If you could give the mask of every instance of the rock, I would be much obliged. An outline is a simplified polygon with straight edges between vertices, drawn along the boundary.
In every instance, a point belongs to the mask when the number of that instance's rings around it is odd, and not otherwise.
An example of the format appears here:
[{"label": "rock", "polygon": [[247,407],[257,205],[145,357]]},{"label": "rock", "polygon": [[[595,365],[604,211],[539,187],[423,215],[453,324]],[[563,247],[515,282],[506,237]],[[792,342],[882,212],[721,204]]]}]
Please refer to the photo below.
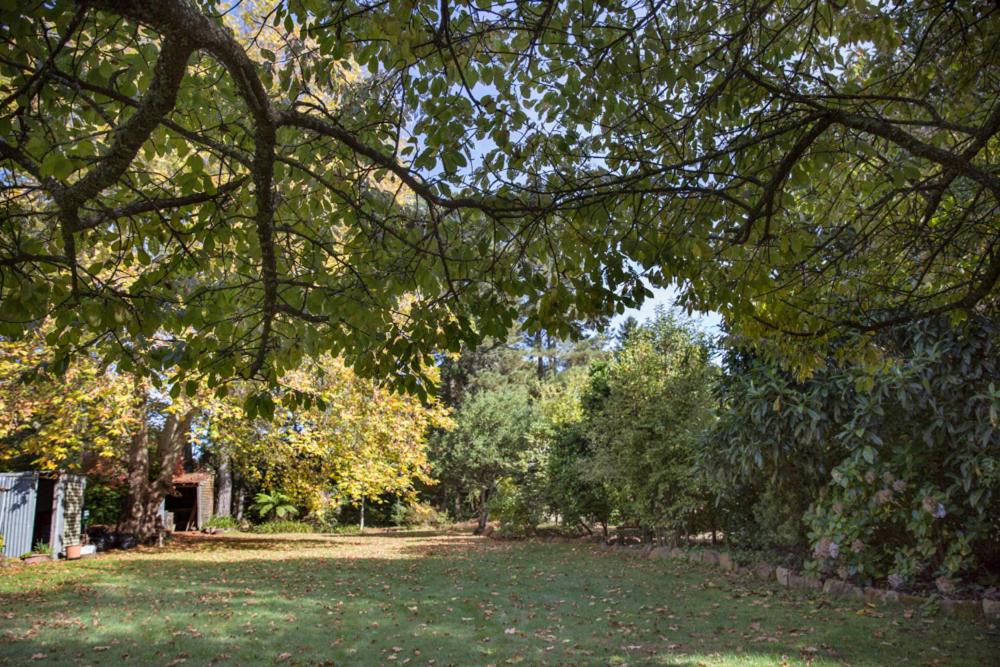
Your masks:
[{"label": "rock", "polygon": [[718,553],[718,564],[723,570],[728,571],[734,571],[736,566],[731,556],[727,553]]},{"label": "rock", "polygon": [[977,618],[982,614],[983,610],[981,603],[975,600],[955,600],[946,598],[939,601],[941,610],[945,615],[965,619],[973,619]]},{"label": "rock", "polygon": [[775,576],[775,568],[767,563],[757,563],[753,569],[754,575],[759,579],[766,581],[772,580]]},{"label": "rock", "polygon": [[706,550],[701,553],[700,561],[704,563],[714,565],[718,565],[719,561],[719,555],[713,551]]},{"label": "rock", "polygon": [[777,581],[780,585],[785,586],[789,586],[791,573],[787,568],[782,567],[778,567],[774,570]]},{"label": "rock", "polygon": [[954,593],[955,589],[955,585],[949,578],[942,576],[935,579],[935,585],[940,592],[945,595],[950,595]]},{"label": "rock", "polygon": [[833,596],[853,599],[861,601],[865,599],[865,593],[861,588],[850,583],[839,579],[827,579],[823,585],[823,591],[827,594]]},{"label": "rock", "polygon": [[982,599],[982,610],[984,616],[990,619],[1000,619],[1000,600],[990,599]]},{"label": "rock", "polygon": [[899,593],[898,596],[899,603],[906,607],[915,607],[922,606],[927,603],[927,599],[921,596]]},{"label": "rock", "polygon": [[686,556],[686,552],[682,549],[678,547],[671,547],[670,550],[670,557],[677,559],[684,559]]},{"label": "rock", "polygon": [[822,587],[822,583],[817,579],[813,577],[790,574],[788,578],[788,585],[789,587],[801,590],[820,590]]},{"label": "rock", "polygon": [[671,558],[672,555],[671,550],[665,547],[659,547],[652,550],[649,554],[650,558],[660,559],[664,559]]},{"label": "rock", "polygon": [[885,604],[900,604],[899,593],[895,591],[870,587],[866,587],[863,592],[865,599],[870,602]]}]

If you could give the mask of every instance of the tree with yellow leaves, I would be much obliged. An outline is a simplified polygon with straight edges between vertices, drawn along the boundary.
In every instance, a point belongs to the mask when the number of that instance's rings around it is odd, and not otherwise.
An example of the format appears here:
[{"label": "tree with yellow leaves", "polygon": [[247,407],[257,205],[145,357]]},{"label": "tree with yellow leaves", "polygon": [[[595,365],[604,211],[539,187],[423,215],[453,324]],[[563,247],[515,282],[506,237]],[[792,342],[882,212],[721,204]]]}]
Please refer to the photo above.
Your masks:
[{"label": "tree with yellow leaves", "polygon": [[121,375],[107,372],[94,357],[81,354],[73,365],[63,368],[65,362],[55,357],[40,333],[18,342],[0,341],[0,465],[8,468],[61,469],[78,470],[99,460],[109,461],[120,457],[124,445],[136,424],[131,408],[131,383]]},{"label": "tree with yellow leaves", "polygon": [[[358,504],[387,495],[412,496],[415,483],[431,483],[425,438],[432,428],[449,428],[451,424],[447,409],[434,399],[424,403],[412,396],[392,391],[378,382],[358,377],[341,359],[326,356],[283,377],[280,390],[266,396],[275,405],[273,419],[248,419],[242,406],[255,387],[242,384],[223,399],[211,399],[206,410],[205,446],[217,460],[228,460],[246,485],[267,490],[282,490],[308,512],[315,512],[326,502]],[[295,407],[287,406],[285,397],[298,397]],[[433,376],[436,368],[426,369]]]}]

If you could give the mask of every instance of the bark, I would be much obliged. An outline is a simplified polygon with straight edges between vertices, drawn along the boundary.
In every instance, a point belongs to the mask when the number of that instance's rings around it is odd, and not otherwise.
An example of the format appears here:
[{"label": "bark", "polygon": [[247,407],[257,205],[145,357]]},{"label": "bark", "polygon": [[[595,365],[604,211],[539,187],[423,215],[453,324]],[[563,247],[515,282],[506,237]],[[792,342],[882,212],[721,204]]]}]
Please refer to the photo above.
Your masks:
[{"label": "bark", "polygon": [[479,513],[475,534],[479,535],[484,533],[487,527],[489,515],[488,505],[489,495],[489,489],[483,489],[480,494]]},{"label": "bark", "polygon": [[228,454],[224,454],[220,457],[217,472],[217,491],[215,507],[215,516],[228,517],[232,515],[233,486],[233,478],[230,458]]},{"label": "bark", "polygon": [[544,358],[542,354],[542,334],[540,330],[535,333],[534,344],[537,352],[537,374],[539,381],[544,378],[545,371]]},{"label": "bark", "polygon": [[[133,535],[139,543],[148,543],[158,539],[163,528],[159,507],[164,498],[173,488],[173,475],[186,443],[191,422],[197,412],[193,408],[179,418],[176,414],[168,414],[162,431],[158,435],[155,451],[151,455],[150,436],[143,392],[141,399],[137,397],[136,404],[141,405],[140,424],[130,443],[127,478],[128,487],[124,515],[118,526],[119,532]],[[154,475],[153,462],[156,466]]]},{"label": "bark", "polygon": [[[138,533],[143,522],[147,502],[146,493],[148,489],[149,465],[148,428],[143,408],[139,415],[140,424],[130,441],[127,466],[127,495],[122,517],[119,523],[118,530],[125,533],[134,534]],[[144,404],[145,397],[141,399]]]},{"label": "bark", "polygon": [[238,521],[243,521],[244,517],[246,493],[242,478],[237,471],[233,471],[232,475],[234,488],[232,504],[233,517]]}]

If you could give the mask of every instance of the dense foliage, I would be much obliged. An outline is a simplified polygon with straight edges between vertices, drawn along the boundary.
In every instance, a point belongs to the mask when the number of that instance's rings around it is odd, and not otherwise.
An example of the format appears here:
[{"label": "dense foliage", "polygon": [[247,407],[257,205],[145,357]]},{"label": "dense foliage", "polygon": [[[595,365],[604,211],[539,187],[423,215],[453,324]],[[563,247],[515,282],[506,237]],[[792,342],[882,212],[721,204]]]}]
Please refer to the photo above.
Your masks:
[{"label": "dense foliage", "polygon": [[624,521],[652,529],[694,533],[699,526],[699,518],[712,506],[708,491],[695,466],[705,433],[714,419],[712,390],[717,370],[710,362],[707,342],[689,325],[669,314],[662,314],[631,333],[611,362],[593,375],[584,417],[589,441],[593,452],[587,477],[599,481],[612,497],[616,508]]},{"label": "dense foliage", "polygon": [[[684,287],[686,304],[719,310],[739,333],[789,351],[852,329],[876,328],[938,312],[962,313],[996,299],[1000,260],[997,248],[998,8],[992,1],[952,3],[801,0],[779,3],[672,0],[661,2],[458,3],[435,0],[241,2],[162,0],[41,1],[4,4],[0,30],[0,334],[19,336],[50,314],[59,355],[96,346],[125,369],[221,384],[239,375],[274,382],[308,355],[333,354],[366,375],[390,376],[417,393],[427,392],[428,354],[505,336],[527,306],[530,331],[542,327],[560,337],[580,331],[579,321],[624,310],[647,295],[643,281]],[[133,345],[153,339],[148,356],[136,364]],[[805,350],[796,360],[815,367],[823,360]]]},{"label": "dense foliage", "polygon": [[[453,485],[474,496],[482,529],[490,512],[508,535],[530,533],[540,524],[558,520],[569,528],[590,530],[599,523],[605,531],[611,519],[653,531],[685,532],[702,526],[712,506],[704,478],[696,470],[697,455],[714,415],[712,387],[718,369],[710,363],[707,341],[686,322],[663,311],[655,319],[642,325],[630,325],[610,358],[596,343],[570,349],[540,349],[519,344],[505,347],[469,374],[455,414],[456,429],[437,440],[431,456],[443,485]],[[553,361],[536,374],[535,358],[544,355]],[[496,367],[507,369],[501,382]]]},{"label": "dense foliage", "polygon": [[958,329],[943,321],[899,328],[874,340],[868,365],[831,363],[807,380],[799,380],[763,361],[737,352],[731,356],[723,392],[726,411],[713,437],[719,450],[712,469],[725,474],[733,538],[739,542],[803,550],[817,567],[862,580],[890,580],[897,585],[944,576],[967,575],[985,567],[995,569],[1000,559],[997,548],[1000,525],[1000,359],[995,323],[977,316]]}]

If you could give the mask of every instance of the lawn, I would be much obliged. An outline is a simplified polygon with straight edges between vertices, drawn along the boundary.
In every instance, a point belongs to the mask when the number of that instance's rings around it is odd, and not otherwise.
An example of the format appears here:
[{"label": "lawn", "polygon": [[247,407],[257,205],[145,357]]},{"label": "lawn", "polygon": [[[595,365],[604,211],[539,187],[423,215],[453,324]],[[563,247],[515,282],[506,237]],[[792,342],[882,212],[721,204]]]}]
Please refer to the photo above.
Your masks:
[{"label": "lawn", "polygon": [[962,665],[999,664],[1000,632],[995,626],[838,602],[792,593],[752,579],[687,562],[646,559],[585,544],[500,542],[453,534],[401,533],[358,536],[272,536],[238,535],[179,540],[162,550],[120,553],[82,561],[0,570],[0,664],[271,665],[542,665],[842,665]]}]

